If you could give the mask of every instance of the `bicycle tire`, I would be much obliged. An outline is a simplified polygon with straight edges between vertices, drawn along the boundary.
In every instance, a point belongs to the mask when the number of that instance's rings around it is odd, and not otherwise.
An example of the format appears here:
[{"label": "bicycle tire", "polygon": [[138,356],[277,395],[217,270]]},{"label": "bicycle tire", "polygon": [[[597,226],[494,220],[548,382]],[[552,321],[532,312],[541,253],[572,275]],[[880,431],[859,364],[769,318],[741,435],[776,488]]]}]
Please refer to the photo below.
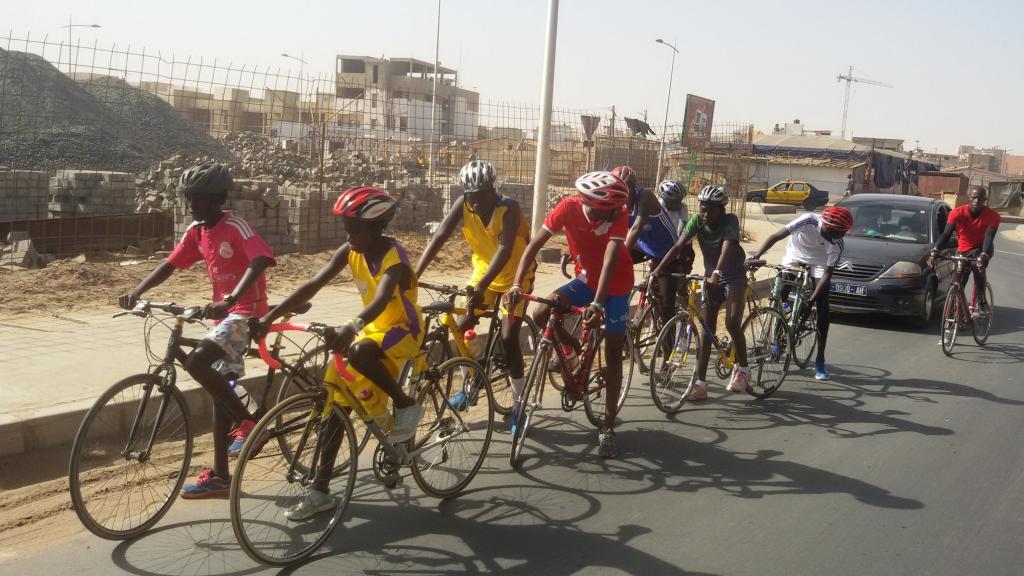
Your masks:
[{"label": "bicycle tire", "polygon": [[747,363],[751,370],[751,380],[748,392],[761,400],[773,395],[782,384],[788,372],[791,356],[789,352],[792,346],[791,336],[784,317],[778,310],[771,308],[758,308],[745,319],[741,327],[745,336],[747,349]]},{"label": "bicycle tire", "polygon": [[[285,515],[291,506],[309,494],[312,484],[311,469],[329,430],[323,417],[327,395],[319,391],[295,395],[274,406],[254,427],[240,453],[232,480],[230,495],[230,514],[232,526],[238,542],[245,553],[256,562],[273,566],[287,566],[309,557],[324,543],[339,524],[351,499],[358,470],[358,455],[352,439],[354,432],[351,420],[345,411],[334,404],[330,412],[338,421],[341,436],[338,455],[344,456],[342,464],[333,466],[329,491],[336,504],[329,516],[321,512],[301,521],[288,520]],[[277,449],[281,442],[267,442],[262,447],[259,439],[268,434],[279,434],[289,443],[296,442],[286,455]],[[291,422],[296,419],[285,433],[277,427],[281,421]]]},{"label": "bicycle tire", "polygon": [[627,343],[632,349],[635,356],[635,361],[640,374],[647,375],[650,369],[651,348],[656,342],[661,329],[659,312],[652,306],[647,306],[640,316],[638,321],[634,327]]},{"label": "bicycle tire", "polygon": [[[591,343],[591,347],[596,350],[594,362],[599,364],[596,368],[592,367],[587,383],[587,392],[584,396],[583,401],[585,414],[592,425],[600,429],[605,427],[605,413],[607,401],[607,383],[603,381],[607,372],[607,366],[601,366],[599,362],[601,355],[597,352],[596,348],[605,344],[604,337],[597,337],[602,333],[593,332],[596,340]],[[633,350],[628,341],[623,341],[622,376],[619,393],[616,402],[615,415],[619,414],[627,398],[635,365]]]},{"label": "bicycle tire", "polygon": [[516,416],[515,429],[512,438],[509,463],[513,469],[518,468],[521,461],[521,453],[531,424],[536,411],[540,409],[543,398],[543,385],[546,378],[547,367],[552,351],[552,344],[542,340],[529,369],[519,412]]},{"label": "bicycle tire", "polygon": [[[494,410],[500,414],[507,415],[511,413],[513,406],[513,393],[511,383],[511,375],[509,371],[502,340],[499,333],[491,337],[486,356],[486,369],[491,390],[494,397]],[[536,325],[530,317],[524,317],[524,321],[520,329],[519,340],[524,359],[524,367],[528,366],[535,352],[536,345],[539,337]]]},{"label": "bicycle tire", "polygon": [[819,334],[817,326],[817,310],[815,307],[791,332],[790,336],[792,355],[792,361],[801,369],[805,369],[810,366],[818,344],[819,338]]},{"label": "bicycle tire", "polygon": [[[120,380],[104,392],[86,414],[75,436],[69,462],[69,480],[72,505],[83,525],[96,536],[111,540],[129,539],[144,533],[164,516],[179,493],[188,471],[193,447],[193,436],[188,406],[181,391],[172,385],[161,392],[162,377],[154,374],[137,374]],[[129,441],[134,448],[139,440],[147,441],[156,427],[159,437],[143,459],[128,459],[121,455]],[[154,497],[153,502],[143,504],[142,510],[133,515],[131,506],[139,501]],[[135,440],[126,438],[136,417],[139,423]],[[155,419],[163,402],[167,403],[158,429]],[[128,522],[114,518],[123,512],[131,516]],[[145,403],[141,416],[138,402],[143,399]],[[122,480],[126,483],[118,488],[112,484]],[[135,488],[141,488],[137,496],[131,496]],[[167,449],[157,452],[158,445]],[[139,386],[140,392],[129,392]]]},{"label": "bicycle tire", "polygon": [[[315,392],[323,388],[323,378],[327,365],[331,358],[330,351],[326,346],[321,345],[303,353],[293,365],[296,370],[304,371],[308,381],[280,371],[283,376],[275,405],[294,395],[310,392]],[[357,446],[360,454],[369,442],[371,435],[363,422],[357,418],[352,420],[355,433],[355,437],[359,439]],[[278,438],[279,446],[283,453],[287,453],[288,447],[284,441]]]},{"label": "bicycle tire", "polygon": [[[493,396],[483,368],[471,358],[451,358],[436,369],[428,372],[419,392],[418,402],[424,409],[424,415],[419,424],[412,445],[413,452],[430,442],[445,440],[418,454],[412,459],[411,470],[417,485],[426,493],[437,498],[449,498],[462,492],[478,472],[487,454],[494,428],[494,412]],[[474,402],[465,402],[462,408],[456,410],[451,401],[454,393],[466,387],[456,379],[483,385]],[[458,467],[457,462],[464,462],[464,466]]]},{"label": "bicycle tire", "polygon": [[683,312],[670,319],[659,333],[652,359],[652,369],[649,375],[649,386],[653,402],[660,411],[667,414],[675,414],[679,412],[686,401],[699,352],[701,335],[698,329],[694,326],[688,313]]},{"label": "bicycle tire", "polygon": [[989,336],[994,315],[995,308],[993,291],[990,284],[986,283],[985,289],[988,308],[988,312],[987,317],[982,320],[972,318],[972,334],[975,341],[979,346],[984,346]]},{"label": "bicycle tire", "polygon": [[947,356],[951,356],[958,332],[962,305],[960,301],[961,296],[956,286],[951,286],[947,294],[943,310],[943,318],[941,330],[941,342],[943,353]]}]

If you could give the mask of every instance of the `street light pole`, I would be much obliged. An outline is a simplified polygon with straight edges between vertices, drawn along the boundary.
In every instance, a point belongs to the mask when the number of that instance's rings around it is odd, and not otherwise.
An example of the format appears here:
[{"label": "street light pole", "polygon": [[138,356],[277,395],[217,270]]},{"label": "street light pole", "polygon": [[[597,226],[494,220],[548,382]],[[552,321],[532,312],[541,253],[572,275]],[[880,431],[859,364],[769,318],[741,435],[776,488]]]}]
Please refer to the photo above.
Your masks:
[{"label": "street light pole", "polygon": [[655,181],[655,185],[660,182],[664,153],[667,130],[667,121],[671,97],[674,72],[674,67],[675,57],[679,52],[675,45],[667,43],[659,37],[656,42],[667,46],[673,50],[670,71],[670,75],[668,87],[662,133]]},{"label": "street light pole", "polygon": [[559,0],[549,0],[542,89],[542,107],[537,142],[537,149],[534,182],[534,190],[532,210],[532,229],[535,233],[543,223],[547,207],[547,188],[549,177],[551,121],[557,35]]},{"label": "street light pole", "polygon": [[[439,40],[441,17],[441,0],[437,1],[437,12],[435,42],[435,53],[433,74],[431,108],[431,122],[428,165],[428,184],[432,189],[433,185],[433,181],[435,158],[435,138],[437,89],[439,57]],[[450,208],[450,193],[445,195],[444,202],[446,211]]]},{"label": "street light pole", "polygon": [[69,66],[68,71],[69,75],[73,75],[72,64],[71,47],[73,42],[72,33],[72,29],[77,27],[96,28],[101,28],[101,26],[97,24],[74,24],[72,20],[72,16],[69,15],[69,24],[63,27],[68,29],[69,38],[68,49]]}]

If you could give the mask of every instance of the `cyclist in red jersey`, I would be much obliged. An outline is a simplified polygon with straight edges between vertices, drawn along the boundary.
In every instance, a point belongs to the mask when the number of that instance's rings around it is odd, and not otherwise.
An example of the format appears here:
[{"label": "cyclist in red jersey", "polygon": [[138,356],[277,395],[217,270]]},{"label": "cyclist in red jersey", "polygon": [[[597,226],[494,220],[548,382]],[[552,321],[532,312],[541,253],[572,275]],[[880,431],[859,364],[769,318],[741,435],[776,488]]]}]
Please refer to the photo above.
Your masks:
[{"label": "cyclist in red jersey", "polygon": [[945,246],[954,231],[957,235],[957,250],[958,254],[976,259],[976,265],[958,279],[963,285],[969,272],[973,272],[975,296],[979,306],[971,313],[976,318],[983,317],[989,313],[988,304],[985,300],[986,268],[994,252],[994,239],[1000,223],[999,213],[987,206],[987,190],[982,186],[971,186],[967,192],[968,200],[967,204],[958,207],[950,212],[945,229],[938,239],[930,254],[930,264],[932,264],[941,247]]}]

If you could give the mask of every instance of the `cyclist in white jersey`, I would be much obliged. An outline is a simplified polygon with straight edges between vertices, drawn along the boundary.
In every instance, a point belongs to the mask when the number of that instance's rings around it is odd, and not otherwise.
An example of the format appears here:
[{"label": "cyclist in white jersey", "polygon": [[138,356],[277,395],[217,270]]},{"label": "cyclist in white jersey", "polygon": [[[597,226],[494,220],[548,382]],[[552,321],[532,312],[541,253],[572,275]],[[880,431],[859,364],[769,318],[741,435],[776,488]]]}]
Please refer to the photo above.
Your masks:
[{"label": "cyclist in white jersey", "polygon": [[832,274],[842,254],[844,245],[842,239],[852,226],[852,214],[843,207],[828,207],[821,214],[807,213],[797,218],[766,239],[761,248],[751,254],[751,259],[756,260],[776,243],[789,236],[783,266],[803,265],[809,267],[815,284],[814,291],[806,303],[806,309],[797,313],[808,313],[812,305],[816,305],[819,340],[815,364],[815,379],[828,380],[830,376],[825,363],[825,349],[830,322],[829,287]]}]

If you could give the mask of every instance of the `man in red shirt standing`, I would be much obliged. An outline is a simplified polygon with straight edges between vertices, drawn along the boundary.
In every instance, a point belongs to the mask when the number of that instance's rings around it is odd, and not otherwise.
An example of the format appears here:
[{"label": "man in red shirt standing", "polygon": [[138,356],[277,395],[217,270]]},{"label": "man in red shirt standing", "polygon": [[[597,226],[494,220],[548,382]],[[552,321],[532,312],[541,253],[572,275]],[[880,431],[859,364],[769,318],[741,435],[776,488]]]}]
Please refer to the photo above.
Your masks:
[{"label": "man in red shirt standing", "polygon": [[[214,399],[213,433],[214,447],[214,467],[203,470],[194,483],[185,485],[181,491],[182,498],[192,499],[228,496],[230,486],[228,457],[237,455],[259,415],[250,413],[229,385],[229,377],[237,379],[244,374],[244,356],[249,344],[249,317],[258,317],[268,312],[265,269],[276,264],[270,249],[245,220],[221,210],[234,180],[224,164],[206,163],[190,168],[181,175],[178,190],[187,204],[194,220],[175,249],[153,272],[129,293],[119,297],[119,306],[131,310],[146,291],[163,283],[175,270],[188,268],[200,260],[204,261],[213,290],[212,303],[206,306],[204,317],[212,319],[223,318],[188,356],[184,364],[185,369]],[[233,421],[238,426],[229,431]]]},{"label": "man in red shirt standing", "polygon": [[[1000,217],[998,213],[987,206],[987,190],[982,186],[971,186],[967,192],[968,203],[952,210],[948,216],[946,228],[940,236],[931,251],[931,263],[955,230],[958,243],[957,251],[960,255],[976,258],[976,264],[973,269],[975,301],[979,304],[971,313],[975,318],[984,317],[989,313],[988,304],[985,300],[986,267],[994,252],[994,239],[1000,223]],[[967,270],[959,280],[963,284],[966,280]]]},{"label": "man in red shirt standing", "polygon": [[[577,195],[565,198],[547,215],[543,227],[538,230],[522,256],[513,284],[505,296],[512,310],[522,293],[522,283],[533,268],[536,255],[553,233],[565,232],[571,258],[576,262],[577,277],[547,297],[588,309],[586,321],[592,326],[603,313],[605,333],[605,357],[607,364],[607,400],[605,408],[605,428],[599,431],[598,455],[605,459],[618,455],[614,426],[622,376],[622,357],[628,313],[628,296],[634,282],[632,261],[625,242],[628,231],[628,216],[623,208],[629,196],[628,184],[609,172],[593,172],[581,176],[576,182]],[[556,328],[556,336],[565,349],[570,363],[578,361],[575,348],[576,340],[559,324]],[[546,325],[550,311],[547,306],[539,306],[533,316],[539,326]]]}]

